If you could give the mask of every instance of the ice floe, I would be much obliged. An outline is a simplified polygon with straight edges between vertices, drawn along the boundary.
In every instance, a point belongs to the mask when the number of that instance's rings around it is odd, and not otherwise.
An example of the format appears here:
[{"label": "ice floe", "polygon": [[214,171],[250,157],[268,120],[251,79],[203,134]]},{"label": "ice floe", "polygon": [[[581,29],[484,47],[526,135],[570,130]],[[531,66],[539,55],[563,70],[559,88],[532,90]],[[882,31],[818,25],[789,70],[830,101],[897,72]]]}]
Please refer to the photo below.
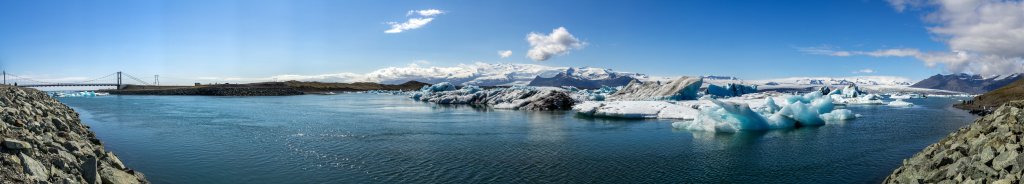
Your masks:
[{"label": "ice floe", "polygon": [[682,119],[694,119],[698,111],[695,101],[683,102],[661,101],[613,101],[609,102],[587,101],[573,106],[573,110],[582,115],[596,117],[633,118],[643,118]]},{"label": "ice floe", "polygon": [[889,102],[888,105],[890,106],[903,107],[907,107],[915,105],[912,103],[897,99],[897,100]]}]

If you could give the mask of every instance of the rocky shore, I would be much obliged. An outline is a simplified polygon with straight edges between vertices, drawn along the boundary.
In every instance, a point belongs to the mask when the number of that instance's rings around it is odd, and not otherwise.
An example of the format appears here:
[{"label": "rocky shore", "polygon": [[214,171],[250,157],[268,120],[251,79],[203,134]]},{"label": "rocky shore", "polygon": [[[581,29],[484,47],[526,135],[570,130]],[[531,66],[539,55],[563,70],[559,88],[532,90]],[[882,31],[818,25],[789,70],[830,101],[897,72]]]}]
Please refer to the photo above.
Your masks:
[{"label": "rocky shore", "polygon": [[81,123],[77,113],[60,102],[37,90],[0,85],[0,138],[2,142],[0,149],[0,183],[73,183],[92,184],[148,183],[142,173],[130,169],[113,153],[105,150],[102,143],[88,127]]},{"label": "rocky shore", "polygon": [[1024,169],[1024,157],[1022,145],[1024,138],[1024,101],[1015,101],[1006,103],[991,113],[962,128],[936,143],[927,147],[912,157],[904,160],[902,165],[886,178],[885,183],[1020,183]]}]

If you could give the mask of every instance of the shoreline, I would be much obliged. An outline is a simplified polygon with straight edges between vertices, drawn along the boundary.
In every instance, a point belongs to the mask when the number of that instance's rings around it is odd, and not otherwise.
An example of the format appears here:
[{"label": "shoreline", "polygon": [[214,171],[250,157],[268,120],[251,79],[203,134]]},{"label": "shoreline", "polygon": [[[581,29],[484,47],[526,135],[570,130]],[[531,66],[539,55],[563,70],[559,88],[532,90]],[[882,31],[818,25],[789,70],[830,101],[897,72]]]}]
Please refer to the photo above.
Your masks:
[{"label": "shoreline", "polygon": [[98,90],[98,92],[105,92],[115,95],[174,95],[197,96],[285,96],[309,94],[322,94],[330,92],[353,92],[362,91],[385,90],[416,91],[428,84],[415,81],[410,81],[405,83],[392,85],[388,84],[366,83],[333,83],[311,82],[288,81],[286,82],[269,82],[242,84],[198,84],[195,86],[141,86],[131,85],[125,86],[120,89],[110,90]]},{"label": "shoreline", "polygon": [[3,145],[0,149],[0,159],[4,164],[0,166],[0,181],[35,183],[149,183],[141,172],[130,169],[112,152],[106,150],[89,126],[82,123],[80,114],[72,108],[41,91],[34,89],[0,85],[0,113],[0,137],[3,141]]}]

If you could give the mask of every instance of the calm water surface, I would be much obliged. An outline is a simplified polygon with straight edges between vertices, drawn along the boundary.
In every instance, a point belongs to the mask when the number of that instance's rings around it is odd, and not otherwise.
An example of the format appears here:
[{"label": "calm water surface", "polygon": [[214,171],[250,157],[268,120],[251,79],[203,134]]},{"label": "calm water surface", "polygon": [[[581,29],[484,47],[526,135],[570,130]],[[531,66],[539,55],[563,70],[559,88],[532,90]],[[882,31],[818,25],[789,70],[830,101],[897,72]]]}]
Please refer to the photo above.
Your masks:
[{"label": "calm water surface", "polygon": [[115,152],[129,166],[144,173],[154,183],[478,183],[486,182],[517,183],[527,182],[554,183],[826,183],[860,183],[881,181],[906,158],[973,120],[973,116],[947,107],[956,100],[945,98],[911,99],[917,107],[857,106],[846,107],[864,117],[840,124],[791,130],[733,134],[697,132],[672,129],[670,120],[612,120],[577,117],[573,112],[529,112],[418,103],[401,96],[362,94],[344,94],[329,96],[243,97],[156,96],[106,96],[90,98],[66,98],[60,99],[77,110],[110,150]]}]

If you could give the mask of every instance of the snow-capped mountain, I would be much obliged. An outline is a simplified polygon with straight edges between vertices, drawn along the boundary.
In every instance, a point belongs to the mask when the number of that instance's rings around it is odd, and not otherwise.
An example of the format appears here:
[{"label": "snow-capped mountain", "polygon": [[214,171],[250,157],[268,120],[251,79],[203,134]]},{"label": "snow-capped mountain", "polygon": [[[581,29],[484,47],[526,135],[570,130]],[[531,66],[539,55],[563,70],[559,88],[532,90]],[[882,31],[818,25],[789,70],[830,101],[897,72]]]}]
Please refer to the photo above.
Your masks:
[{"label": "snow-capped mountain", "polygon": [[584,68],[567,68],[564,72],[560,72],[552,77],[548,77],[538,76],[531,81],[530,80],[529,86],[551,86],[555,87],[566,86],[571,86],[584,89],[595,89],[600,88],[603,86],[609,86],[613,87],[618,86],[623,86],[635,79],[639,78],[643,78],[647,77],[641,74],[615,72],[608,69]]},{"label": "snow-capped mountain", "polygon": [[418,81],[428,83],[450,82],[459,85],[496,86],[527,85],[536,77],[550,78],[561,73],[566,73],[574,77],[590,80],[603,80],[625,76],[637,78],[646,78],[646,75],[635,73],[614,71],[610,69],[587,67],[573,67],[569,73],[570,67],[558,67],[530,64],[517,64],[507,63],[495,64],[478,62],[473,64],[462,64],[450,67],[424,67],[412,65],[404,67],[391,67],[379,69],[369,73],[363,74],[346,73],[312,76],[299,76],[295,75],[275,76],[276,80],[310,80],[332,82],[375,82],[385,84],[398,84],[410,81]]},{"label": "snow-capped mountain", "polygon": [[957,74],[942,75],[938,74],[913,84],[912,87],[947,90],[964,92],[968,93],[979,94],[994,90],[1004,86],[1022,78],[1022,75],[1018,74],[1004,75],[999,75],[987,77],[983,77],[980,75],[973,75],[961,73]]},{"label": "snow-capped mountain", "polygon": [[903,77],[885,76],[855,76],[851,77],[796,77],[776,79],[758,80],[751,82],[766,84],[785,84],[808,85],[847,85],[851,84],[862,85],[875,85],[898,86],[906,86],[912,84],[911,80]]}]

